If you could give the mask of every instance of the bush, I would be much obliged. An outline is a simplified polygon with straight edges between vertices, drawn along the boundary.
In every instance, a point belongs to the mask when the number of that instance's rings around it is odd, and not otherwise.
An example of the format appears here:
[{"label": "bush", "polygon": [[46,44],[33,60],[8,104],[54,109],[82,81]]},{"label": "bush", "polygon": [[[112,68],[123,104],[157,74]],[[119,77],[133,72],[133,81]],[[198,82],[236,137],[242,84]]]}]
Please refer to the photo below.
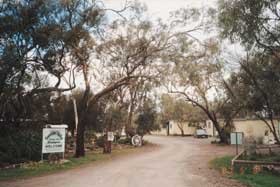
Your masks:
[{"label": "bush", "polygon": [[40,160],[41,156],[42,131],[36,131],[28,129],[24,130],[16,129],[1,129],[0,144],[0,163],[4,164],[5,163],[13,164],[20,163],[28,161],[36,161]]},{"label": "bush", "polygon": [[121,144],[131,144],[131,138],[125,138],[124,139],[120,139],[116,142],[118,143]]},{"label": "bush", "polygon": [[98,147],[102,147],[103,149],[104,145],[104,136],[102,136],[98,137],[95,141],[95,143]]},{"label": "bush", "polygon": [[92,140],[97,139],[98,138],[93,130],[86,130],[85,133],[85,144],[92,144]]}]

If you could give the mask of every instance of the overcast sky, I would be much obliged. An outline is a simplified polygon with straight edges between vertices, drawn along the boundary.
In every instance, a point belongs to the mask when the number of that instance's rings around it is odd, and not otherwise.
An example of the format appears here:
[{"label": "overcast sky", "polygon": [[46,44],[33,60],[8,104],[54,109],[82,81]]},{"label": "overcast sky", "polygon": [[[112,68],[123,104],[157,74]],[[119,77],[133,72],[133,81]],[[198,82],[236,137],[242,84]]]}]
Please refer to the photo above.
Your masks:
[{"label": "overcast sky", "polygon": [[[216,4],[216,0],[138,0],[139,2],[144,3],[147,5],[149,14],[152,16],[159,17],[163,19],[165,19],[169,16],[169,12],[172,11],[182,8],[191,7],[199,8],[207,6],[212,6],[213,8]],[[124,0],[104,0],[105,6],[110,8],[119,9],[124,6],[124,5],[126,1]]]}]

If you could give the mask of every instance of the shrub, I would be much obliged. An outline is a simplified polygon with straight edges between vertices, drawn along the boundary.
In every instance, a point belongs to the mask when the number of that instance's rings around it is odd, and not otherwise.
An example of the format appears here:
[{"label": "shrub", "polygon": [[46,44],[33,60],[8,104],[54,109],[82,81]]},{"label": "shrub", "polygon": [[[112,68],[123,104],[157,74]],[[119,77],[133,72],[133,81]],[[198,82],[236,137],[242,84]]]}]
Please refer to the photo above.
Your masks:
[{"label": "shrub", "polygon": [[37,131],[29,129],[24,130],[16,129],[1,129],[0,144],[0,163],[6,163],[13,164],[20,163],[28,161],[36,161],[40,160],[41,156],[41,151],[42,133],[41,131]]},{"label": "shrub", "polygon": [[98,138],[93,130],[86,130],[85,133],[85,143],[88,144],[92,144],[92,140],[95,139],[97,139]]},{"label": "shrub", "polygon": [[95,141],[95,143],[98,147],[102,147],[103,149],[104,145],[104,136],[102,136],[98,137]]},{"label": "shrub", "polygon": [[131,144],[131,138],[126,138],[122,139],[119,139],[117,142],[120,144]]}]

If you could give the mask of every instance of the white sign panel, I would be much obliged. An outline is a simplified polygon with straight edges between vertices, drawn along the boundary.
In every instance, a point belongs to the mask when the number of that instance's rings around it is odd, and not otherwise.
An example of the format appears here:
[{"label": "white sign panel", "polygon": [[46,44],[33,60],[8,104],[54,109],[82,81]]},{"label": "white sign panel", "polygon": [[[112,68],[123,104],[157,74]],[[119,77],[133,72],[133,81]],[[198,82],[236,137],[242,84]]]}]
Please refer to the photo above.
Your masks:
[{"label": "white sign panel", "polygon": [[108,132],[107,135],[107,140],[109,141],[113,141],[114,139],[114,133],[112,132]]},{"label": "white sign panel", "polygon": [[43,130],[42,150],[42,153],[57,153],[64,152],[65,150],[65,133],[66,133],[65,129],[45,128]]},{"label": "white sign panel", "polygon": [[231,144],[234,145],[238,144],[239,145],[243,144],[243,133],[241,132],[235,132],[231,133],[231,138],[230,136],[231,140]]}]

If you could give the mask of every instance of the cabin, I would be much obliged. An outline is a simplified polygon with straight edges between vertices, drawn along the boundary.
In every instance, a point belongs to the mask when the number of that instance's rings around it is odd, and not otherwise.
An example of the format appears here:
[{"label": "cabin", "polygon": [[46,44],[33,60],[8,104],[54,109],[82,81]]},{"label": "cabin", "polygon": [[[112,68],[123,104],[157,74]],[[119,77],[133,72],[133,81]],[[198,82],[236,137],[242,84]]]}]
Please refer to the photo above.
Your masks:
[{"label": "cabin", "polygon": [[202,122],[195,122],[197,123],[187,121],[183,122],[179,122],[174,120],[172,120],[167,123],[166,128],[163,128],[157,131],[152,132],[152,134],[157,135],[165,135],[182,136],[190,136],[194,135],[195,132],[197,128],[201,128],[206,123]]},{"label": "cabin", "polygon": [[[265,136],[273,137],[272,133],[271,133],[269,128],[265,122],[261,120],[257,119],[243,118],[239,119],[234,119],[233,121],[233,125],[234,127],[232,131],[235,132],[241,132],[244,134],[244,138],[251,138],[260,143],[263,142]],[[205,128],[204,128],[209,136],[217,136],[218,134],[216,130],[213,125],[212,121],[207,119]],[[279,136],[280,136],[280,127],[279,120],[275,119],[273,122],[276,130]],[[270,126],[272,126],[270,122]]]}]

